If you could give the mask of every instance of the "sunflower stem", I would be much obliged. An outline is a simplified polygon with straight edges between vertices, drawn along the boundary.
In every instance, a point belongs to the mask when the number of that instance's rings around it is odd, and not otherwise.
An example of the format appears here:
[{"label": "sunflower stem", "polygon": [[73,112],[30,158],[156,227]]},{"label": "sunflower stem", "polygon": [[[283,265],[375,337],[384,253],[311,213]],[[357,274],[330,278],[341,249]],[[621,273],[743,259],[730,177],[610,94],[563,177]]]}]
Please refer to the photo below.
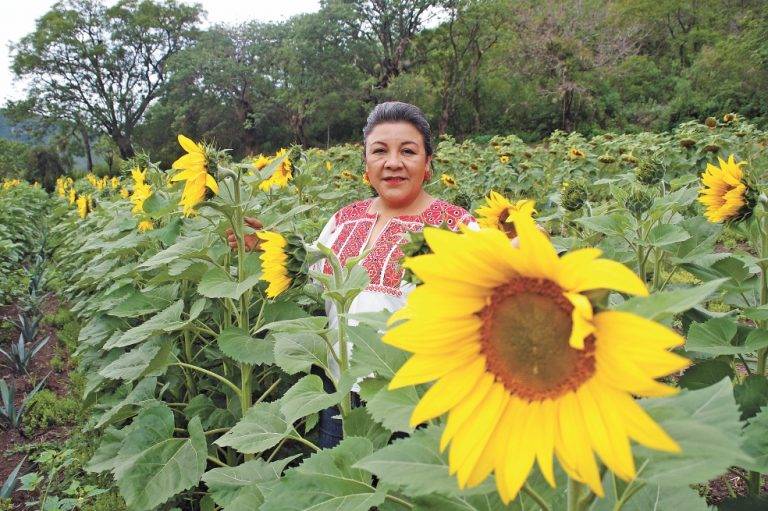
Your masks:
[{"label": "sunflower stem", "polygon": [[581,483],[579,483],[572,478],[568,478],[567,493],[567,511],[579,511],[579,502],[581,494],[582,487]]},{"label": "sunflower stem", "polygon": [[542,511],[550,511],[550,507],[544,498],[542,497],[526,483],[522,488],[523,493],[527,495],[540,507]]}]

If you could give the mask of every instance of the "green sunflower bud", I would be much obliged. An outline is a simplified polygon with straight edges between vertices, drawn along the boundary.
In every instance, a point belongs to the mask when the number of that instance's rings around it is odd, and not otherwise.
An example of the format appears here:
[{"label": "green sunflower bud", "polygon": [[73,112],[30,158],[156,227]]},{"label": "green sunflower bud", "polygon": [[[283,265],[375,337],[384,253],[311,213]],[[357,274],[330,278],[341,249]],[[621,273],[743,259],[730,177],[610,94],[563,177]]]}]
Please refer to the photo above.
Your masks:
[{"label": "green sunflower bud", "polygon": [[563,208],[569,211],[576,211],[581,208],[588,197],[585,185],[579,181],[565,181],[561,187],[560,192],[560,202]]},{"label": "green sunflower bud", "polygon": [[683,147],[687,149],[692,147],[696,144],[696,140],[689,138],[686,137],[679,140],[679,144]]},{"label": "green sunflower bud", "polygon": [[638,163],[638,159],[630,152],[631,153],[626,153],[622,154],[621,159],[622,161],[627,163],[634,164]]},{"label": "green sunflower bud", "polygon": [[307,251],[303,239],[299,236],[295,234],[285,234],[286,244],[284,251],[289,257],[286,266],[290,276],[293,279],[307,272]]},{"label": "green sunflower bud", "polygon": [[641,188],[635,188],[626,199],[626,207],[635,217],[640,218],[644,212],[650,208],[653,202],[653,196],[647,191]]},{"label": "green sunflower bud", "polygon": [[717,125],[717,120],[713,117],[709,116],[711,117],[707,117],[704,123],[707,127],[711,128],[715,128]]},{"label": "green sunflower bud", "polygon": [[648,158],[650,159],[645,160],[638,165],[635,170],[635,174],[638,181],[639,182],[646,185],[652,185],[659,182],[664,176],[666,172],[666,168],[662,161],[655,157]]}]

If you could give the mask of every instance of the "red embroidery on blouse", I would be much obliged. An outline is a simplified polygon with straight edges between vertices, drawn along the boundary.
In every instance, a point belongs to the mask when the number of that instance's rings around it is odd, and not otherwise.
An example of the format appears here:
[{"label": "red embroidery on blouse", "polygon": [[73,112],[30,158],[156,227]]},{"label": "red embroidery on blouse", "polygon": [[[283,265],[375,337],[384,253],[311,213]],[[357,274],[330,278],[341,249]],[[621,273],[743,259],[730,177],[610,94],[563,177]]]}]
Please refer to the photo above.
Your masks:
[{"label": "red embroidery on blouse", "polygon": [[[476,220],[465,209],[436,198],[421,215],[402,215],[389,220],[375,241],[371,250],[361,263],[369,274],[370,283],[365,290],[398,296],[402,295],[400,286],[404,272],[400,265],[403,254],[400,245],[406,241],[406,232],[420,232],[425,225],[437,226],[444,222],[455,232],[461,223],[467,224]],[[367,242],[377,218],[376,214],[366,212],[373,198],[354,203],[339,210],[334,216],[336,229],[340,231],[331,248],[343,265],[351,257],[358,256]],[[326,260],[323,269],[324,273],[331,274],[333,269]]]}]

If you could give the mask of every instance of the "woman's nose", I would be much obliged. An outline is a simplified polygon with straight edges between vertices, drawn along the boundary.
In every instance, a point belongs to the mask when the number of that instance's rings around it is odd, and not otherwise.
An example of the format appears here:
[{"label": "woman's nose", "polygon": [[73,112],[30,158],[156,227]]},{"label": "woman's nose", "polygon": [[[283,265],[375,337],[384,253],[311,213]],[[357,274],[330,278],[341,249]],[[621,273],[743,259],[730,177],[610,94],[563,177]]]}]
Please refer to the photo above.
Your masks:
[{"label": "woman's nose", "polygon": [[388,156],[385,162],[385,168],[400,168],[402,165],[402,160],[398,154],[393,154]]}]

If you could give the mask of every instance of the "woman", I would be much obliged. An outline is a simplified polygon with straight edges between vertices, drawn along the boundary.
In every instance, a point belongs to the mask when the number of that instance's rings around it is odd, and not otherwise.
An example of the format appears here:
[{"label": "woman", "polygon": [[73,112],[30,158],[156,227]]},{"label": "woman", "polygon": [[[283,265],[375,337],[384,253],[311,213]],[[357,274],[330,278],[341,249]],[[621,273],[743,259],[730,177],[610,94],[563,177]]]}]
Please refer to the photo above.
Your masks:
[{"label": "woman", "polygon": [[[378,105],[372,110],[363,129],[365,173],[379,196],[355,202],[336,212],[321,232],[317,242],[330,247],[343,264],[348,258],[357,256],[367,249],[369,253],[359,262],[369,273],[370,283],[353,301],[349,313],[375,312],[386,309],[393,312],[402,307],[413,285],[404,281],[400,261],[403,255],[400,246],[407,238],[406,233],[421,231],[425,225],[437,226],[444,223],[454,231],[462,224],[478,229],[475,219],[464,209],[432,196],[422,187],[431,177],[431,161],[433,153],[430,127],[423,113],[415,106],[400,102],[387,102]],[[331,447],[341,439],[341,421],[331,419],[335,412],[330,409],[321,413],[321,447]],[[338,319],[332,304],[327,302],[326,309],[331,329],[336,327]],[[259,239],[254,235],[245,235],[245,245],[248,250],[258,249]],[[326,262],[320,262],[314,269],[331,274],[331,266]],[[258,220],[249,217],[245,223],[256,229],[263,227]],[[235,249],[237,244],[233,231],[228,230],[228,243]],[[331,366],[331,370],[338,373],[338,367]],[[333,391],[329,381],[327,391]]]}]

